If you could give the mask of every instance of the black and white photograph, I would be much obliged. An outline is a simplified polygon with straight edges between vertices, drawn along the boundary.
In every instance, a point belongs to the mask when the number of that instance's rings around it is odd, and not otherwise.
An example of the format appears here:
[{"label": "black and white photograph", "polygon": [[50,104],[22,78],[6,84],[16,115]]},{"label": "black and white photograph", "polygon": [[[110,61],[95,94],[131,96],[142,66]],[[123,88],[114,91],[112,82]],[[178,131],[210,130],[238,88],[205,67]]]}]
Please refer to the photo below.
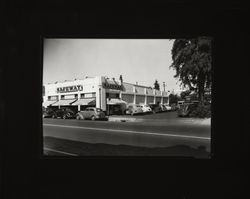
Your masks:
[{"label": "black and white photograph", "polygon": [[67,38],[43,38],[43,69],[42,110],[43,132],[43,156],[136,156],[191,157],[205,159],[209,159],[211,151],[211,110],[212,99],[211,95],[212,79],[212,37],[202,36],[194,38],[147,39]]},{"label": "black and white photograph", "polygon": [[3,67],[0,71],[1,90],[0,103],[2,152],[0,156],[0,198],[14,199],[43,198],[49,199],[80,198],[119,198],[123,195],[127,198],[156,198],[185,199],[237,198],[249,194],[249,157],[250,157],[248,104],[250,99],[247,91],[249,68],[249,48],[250,34],[248,26],[249,12],[248,4],[241,4],[240,1],[210,3],[183,1],[121,2],[86,2],[82,3],[61,1],[37,2],[9,1],[4,4],[5,37]]}]

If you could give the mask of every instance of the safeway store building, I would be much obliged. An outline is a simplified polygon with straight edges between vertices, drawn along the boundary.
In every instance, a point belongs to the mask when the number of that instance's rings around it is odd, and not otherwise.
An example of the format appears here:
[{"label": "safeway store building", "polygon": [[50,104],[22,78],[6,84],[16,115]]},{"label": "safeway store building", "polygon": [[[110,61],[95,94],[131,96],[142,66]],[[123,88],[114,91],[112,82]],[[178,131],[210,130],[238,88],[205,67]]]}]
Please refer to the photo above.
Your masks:
[{"label": "safeway store building", "polygon": [[87,77],[84,79],[76,79],[72,81],[56,82],[52,84],[45,84],[44,86],[43,107],[49,107],[57,109],[58,108],[67,107],[72,109],[76,111],[84,110],[85,108],[90,106],[100,108],[109,114],[123,114],[126,108],[126,104],[131,103],[135,104],[164,103],[168,103],[168,92],[156,90],[150,87],[118,81],[114,79],[110,79],[102,76],[97,77]]}]

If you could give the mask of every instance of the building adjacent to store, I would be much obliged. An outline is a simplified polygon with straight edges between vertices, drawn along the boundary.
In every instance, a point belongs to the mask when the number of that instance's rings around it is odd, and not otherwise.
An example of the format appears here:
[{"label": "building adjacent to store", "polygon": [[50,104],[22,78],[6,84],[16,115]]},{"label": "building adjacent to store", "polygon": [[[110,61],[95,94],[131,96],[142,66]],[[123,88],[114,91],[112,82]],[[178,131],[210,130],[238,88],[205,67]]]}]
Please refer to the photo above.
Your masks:
[{"label": "building adjacent to store", "polygon": [[135,104],[164,103],[169,103],[169,93],[162,91],[156,90],[150,87],[118,81],[114,79],[110,79],[106,77],[100,76],[96,77],[87,77],[84,79],[76,79],[72,81],[56,82],[52,84],[45,84],[44,86],[43,107],[48,108],[46,107],[56,108],[54,109],[65,107],[70,108],[76,111],[84,110],[85,108],[90,106],[100,108],[108,114],[123,114],[126,108],[127,104],[131,103]]}]

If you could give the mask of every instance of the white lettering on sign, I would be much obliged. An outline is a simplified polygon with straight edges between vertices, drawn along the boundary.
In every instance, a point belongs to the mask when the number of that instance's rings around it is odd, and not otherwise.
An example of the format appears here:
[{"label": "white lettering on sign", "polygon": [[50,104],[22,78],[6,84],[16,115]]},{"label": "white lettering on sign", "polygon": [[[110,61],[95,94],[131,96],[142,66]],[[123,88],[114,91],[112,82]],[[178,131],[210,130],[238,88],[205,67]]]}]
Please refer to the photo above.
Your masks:
[{"label": "white lettering on sign", "polygon": [[60,87],[57,88],[57,93],[64,93],[71,92],[82,91],[83,90],[83,86],[81,85],[73,85],[75,86]]}]

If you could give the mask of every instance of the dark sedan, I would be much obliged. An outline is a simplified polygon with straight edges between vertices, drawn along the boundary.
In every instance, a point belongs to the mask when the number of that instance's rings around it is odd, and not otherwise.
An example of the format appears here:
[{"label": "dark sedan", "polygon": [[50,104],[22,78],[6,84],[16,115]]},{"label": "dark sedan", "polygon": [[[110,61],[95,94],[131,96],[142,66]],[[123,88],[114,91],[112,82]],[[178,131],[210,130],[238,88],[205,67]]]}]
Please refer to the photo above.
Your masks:
[{"label": "dark sedan", "polygon": [[56,112],[54,110],[50,109],[47,109],[43,110],[43,118],[55,118],[56,116]]},{"label": "dark sedan", "polygon": [[153,113],[157,113],[162,111],[162,109],[159,104],[149,104],[150,108],[151,108]]},{"label": "dark sedan", "polygon": [[54,112],[56,113],[55,117],[51,117],[54,118],[61,118],[63,119],[76,118],[76,113],[70,109],[66,108],[61,108],[63,109],[58,109]]}]

